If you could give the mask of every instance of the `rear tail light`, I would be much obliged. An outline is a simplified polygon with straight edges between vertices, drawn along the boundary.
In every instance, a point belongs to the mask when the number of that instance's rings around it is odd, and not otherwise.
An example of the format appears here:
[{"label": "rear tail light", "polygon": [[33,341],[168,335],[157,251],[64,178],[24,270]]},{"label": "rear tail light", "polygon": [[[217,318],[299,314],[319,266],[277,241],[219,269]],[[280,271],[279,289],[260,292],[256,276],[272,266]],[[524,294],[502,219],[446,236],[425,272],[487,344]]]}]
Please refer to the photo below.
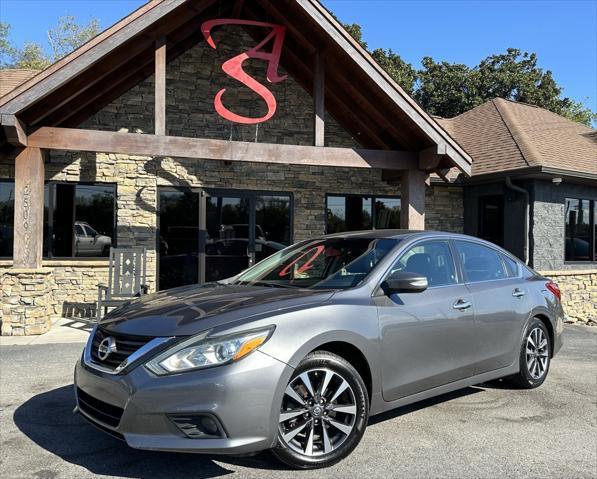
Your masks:
[{"label": "rear tail light", "polygon": [[547,289],[555,295],[558,301],[561,301],[561,292],[559,287],[555,282],[551,281],[550,281],[545,284],[545,285]]}]

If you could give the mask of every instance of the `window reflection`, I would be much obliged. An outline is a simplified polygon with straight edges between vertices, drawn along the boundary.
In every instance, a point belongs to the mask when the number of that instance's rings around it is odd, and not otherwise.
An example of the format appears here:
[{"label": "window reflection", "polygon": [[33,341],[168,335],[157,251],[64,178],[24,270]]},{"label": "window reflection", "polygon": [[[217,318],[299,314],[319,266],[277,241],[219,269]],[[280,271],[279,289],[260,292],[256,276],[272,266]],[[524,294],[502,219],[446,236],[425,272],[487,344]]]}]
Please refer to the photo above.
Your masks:
[{"label": "window reflection", "polygon": [[595,224],[594,201],[577,199],[566,199],[565,207],[566,233],[565,257],[566,261],[591,261],[596,247],[592,244],[595,240]]},{"label": "window reflection", "polygon": [[14,182],[0,182],[0,257],[12,257],[13,253],[14,215]]},{"label": "window reflection", "polygon": [[329,195],[326,199],[326,210],[327,222],[326,233],[335,233],[347,231],[353,231],[375,229],[391,229],[400,227],[400,198],[396,197],[373,197],[354,195]]},{"label": "window reflection", "polygon": [[110,247],[115,244],[115,186],[106,184],[99,185],[73,184],[49,184],[45,186],[44,199],[45,203],[44,214],[44,255],[48,257],[105,257],[109,256]]}]

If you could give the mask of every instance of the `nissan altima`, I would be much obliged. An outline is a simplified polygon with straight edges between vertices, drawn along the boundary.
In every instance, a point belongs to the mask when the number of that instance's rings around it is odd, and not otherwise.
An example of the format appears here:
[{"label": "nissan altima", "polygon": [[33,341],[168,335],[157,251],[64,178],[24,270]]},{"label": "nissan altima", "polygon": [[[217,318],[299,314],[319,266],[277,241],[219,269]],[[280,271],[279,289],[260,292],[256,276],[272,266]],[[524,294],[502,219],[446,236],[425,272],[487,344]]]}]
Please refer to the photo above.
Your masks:
[{"label": "nissan altima", "polygon": [[246,454],[269,449],[285,464],[298,468],[328,467],[354,451],[364,433],[369,417],[397,407],[479,383],[504,378],[516,388],[536,388],[546,380],[552,358],[562,345],[563,315],[558,286],[494,244],[463,235],[401,230],[383,230],[330,235],[304,241],[282,250],[236,276],[221,282],[175,289],[141,297],[109,313],[96,326],[75,369],[76,410],[93,425],[139,449],[217,454]]}]

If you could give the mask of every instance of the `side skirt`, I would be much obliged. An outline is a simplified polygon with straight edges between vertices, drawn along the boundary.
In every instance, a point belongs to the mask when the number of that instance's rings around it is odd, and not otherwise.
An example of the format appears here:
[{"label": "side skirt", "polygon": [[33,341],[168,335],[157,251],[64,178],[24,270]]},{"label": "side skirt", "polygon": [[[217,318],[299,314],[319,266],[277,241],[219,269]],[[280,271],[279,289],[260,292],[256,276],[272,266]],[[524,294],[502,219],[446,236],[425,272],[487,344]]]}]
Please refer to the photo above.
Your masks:
[{"label": "side skirt", "polygon": [[517,360],[515,363],[507,367],[477,375],[425,391],[421,392],[389,402],[384,401],[381,392],[374,393],[371,403],[371,410],[370,415],[372,416],[400,407],[411,404],[434,397],[468,387],[514,374],[519,371],[519,365]]}]

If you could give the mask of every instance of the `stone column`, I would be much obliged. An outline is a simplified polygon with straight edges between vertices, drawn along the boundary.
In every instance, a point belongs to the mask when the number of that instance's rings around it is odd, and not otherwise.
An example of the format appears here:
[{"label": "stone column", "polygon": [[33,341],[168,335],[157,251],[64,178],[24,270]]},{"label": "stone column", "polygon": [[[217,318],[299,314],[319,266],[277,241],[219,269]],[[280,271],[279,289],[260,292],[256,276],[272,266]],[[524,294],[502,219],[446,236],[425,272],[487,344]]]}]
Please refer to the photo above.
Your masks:
[{"label": "stone column", "polygon": [[5,271],[0,278],[0,298],[2,306],[1,325],[1,334],[18,336],[43,334],[49,330],[51,325],[51,296],[52,290],[50,269],[22,269],[12,268]]}]

